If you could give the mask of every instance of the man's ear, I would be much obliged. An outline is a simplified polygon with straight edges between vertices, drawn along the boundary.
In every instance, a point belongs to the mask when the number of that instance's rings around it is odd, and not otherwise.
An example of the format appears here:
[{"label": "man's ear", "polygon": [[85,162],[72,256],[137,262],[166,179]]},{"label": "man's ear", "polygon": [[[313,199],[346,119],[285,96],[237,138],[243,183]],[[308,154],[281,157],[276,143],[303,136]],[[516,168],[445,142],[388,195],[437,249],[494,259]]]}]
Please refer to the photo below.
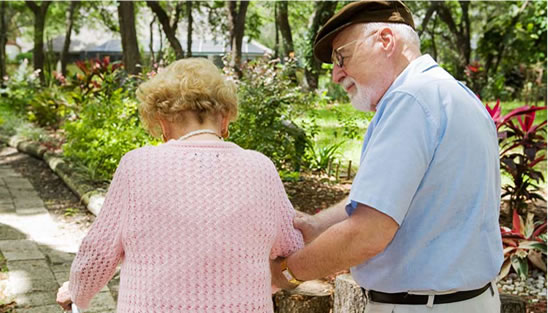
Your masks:
[{"label": "man's ear", "polygon": [[378,35],[379,39],[382,44],[383,49],[387,54],[389,57],[395,50],[396,46],[396,42],[395,38],[394,33],[390,28],[386,27],[382,29],[381,30]]}]

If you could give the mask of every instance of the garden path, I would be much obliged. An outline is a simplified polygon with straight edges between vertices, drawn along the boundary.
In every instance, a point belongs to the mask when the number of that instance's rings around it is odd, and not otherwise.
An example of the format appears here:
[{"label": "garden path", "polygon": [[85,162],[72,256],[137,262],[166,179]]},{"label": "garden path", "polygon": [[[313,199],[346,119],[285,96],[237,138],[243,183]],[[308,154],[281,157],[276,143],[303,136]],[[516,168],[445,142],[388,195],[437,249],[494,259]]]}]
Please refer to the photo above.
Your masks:
[{"label": "garden path", "polygon": [[[81,239],[77,236],[73,236],[50,216],[37,192],[29,181],[3,162],[4,155],[0,154],[0,249],[6,261],[8,270],[8,277],[6,292],[15,298],[17,313],[56,313],[62,311],[55,301],[57,290],[62,283],[68,279],[71,263]],[[90,307],[86,312],[101,313],[115,312],[115,302],[107,286],[94,299]]]}]

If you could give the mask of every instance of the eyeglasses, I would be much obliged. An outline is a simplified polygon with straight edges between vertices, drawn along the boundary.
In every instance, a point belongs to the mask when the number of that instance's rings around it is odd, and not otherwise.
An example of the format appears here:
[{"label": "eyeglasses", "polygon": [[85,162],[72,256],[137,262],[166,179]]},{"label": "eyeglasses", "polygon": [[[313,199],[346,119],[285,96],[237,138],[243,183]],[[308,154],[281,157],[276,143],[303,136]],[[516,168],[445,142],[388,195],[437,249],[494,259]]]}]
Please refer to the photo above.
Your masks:
[{"label": "eyeglasses", "polygon": [[356,42],[360,40],[358,39],[351,41],[336,49],[332,51],[331,60],[334,65],[338,65],[337,66],[342,68],[344,64],[344,59],[345,57],[339,52],[344,48],[356,43]]}]

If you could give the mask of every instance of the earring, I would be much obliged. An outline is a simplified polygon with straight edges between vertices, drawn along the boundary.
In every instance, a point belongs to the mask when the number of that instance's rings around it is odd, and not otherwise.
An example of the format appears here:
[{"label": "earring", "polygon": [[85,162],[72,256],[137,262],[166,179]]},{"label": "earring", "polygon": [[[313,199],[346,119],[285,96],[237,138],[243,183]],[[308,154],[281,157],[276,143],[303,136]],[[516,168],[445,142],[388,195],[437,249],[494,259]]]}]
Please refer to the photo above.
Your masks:
[{"label": "earring", "polygon": [[224,139],[227,139],[229,137],[229,133],[228,126],[227,128],[222,130],[221,135]]}]

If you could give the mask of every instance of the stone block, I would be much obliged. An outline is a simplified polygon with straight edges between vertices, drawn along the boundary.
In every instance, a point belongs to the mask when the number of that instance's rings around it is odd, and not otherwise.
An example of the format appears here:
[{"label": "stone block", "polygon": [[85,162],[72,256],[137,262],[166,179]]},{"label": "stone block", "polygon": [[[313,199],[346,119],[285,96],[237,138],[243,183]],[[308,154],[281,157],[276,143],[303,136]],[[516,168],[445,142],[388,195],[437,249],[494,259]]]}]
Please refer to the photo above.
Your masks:
[{"label": "stone block", "polygon": [[20,177],[11,177],[7,176],[9,177],[4,177],[4,181],[10,190],[17,190],[21,189],[26,190],[34,190],[34,188],[30,182],[26,178]]},{"label": "stone block", "polygon": [[18,215],[31,215],[44,214],[48,214],[48,211],[46,210],[42,201],[38,199],[38,200],[33,199],[31,200],[24,200],[26,201],[16,200],[15,203],[15,208]]},{"label": "stone block", "polygon": [[0,240],[0,249],[7,261],[33,260],[41,259],[45,259],[45,255],[39,250],[37,245],[33,241],[27,240]]},{"label": "stone block", "polygon": [[71,264],[72,263],[64,263],[62,264],[53,264],[51,265],[51,269],[53,273],[68,272],[70,272]]},{"label": "stone block", "polygon": [[46,256],[51,264],[56,264],[71,263],[75,256],[75,254],[73,253],[66,252],[53,249],[50,248],[46,246],[41,246],[41,250]]},{"label": "stone block", "polygon": [[13,198],[14,203],[19,203],[24,204],[26,203],[34,205],[41,203],[43,206],[43,202],[40,198],[38,194],[35,190],[17,189],[13,190],[11,190],[12,200]]},{"label": "stone block", "polygon": [[[15,213],[16,211],[14,204],[10,201],[11,202],[0,202],[0,213]],[[2,238],[1,236],[0,238]]]},{"label": "stone block", "polygon": [[40,306],[31,308],[23,309],[19,309],[18,308],[17,313],[63,313],[63,312],[62,308],[58,305],[49,305],[45,306]]},{"label": "stone block", "polygon": [[17,304],[16,307],[26,309],[36,307],[51,305],[56,305],[56,296],[57,290],[51,290],[53,291],[41,292],[35,292],[17,295],[15,300]]},{"label": "stone block", "polygon": [[[27,236],[18,230],[10,226],[5,225],[0,223],[0,238],[3,240],[18,240],[25,239]],[[1,211],[1,205],[0,207],[0,213]]]},{"label": "stone block", "polygon": [[16,172],[10,167],[1,167],[0,170],[0,177],[9,177],[20,178],[21,176],[20,174]]},{"label": "stone block", "polygon": [[47,279],[48,280],[33,279],[21,272],[9,273],[9,284],[8,289],[10,294],[17,295],[40,292],[46,292],[59,289],[59,284],[55,281]]},{"label": "stone block", "polygon": [[42,260],[35,260],[13,261],[8,261],[7,264],[10,275],[15,272],[21,273],[30,280],[49,280],[55,282],[55,278],[53,274],[48,265],[47,261],[44,259]]},{"label": "stone block", "polygon": [[96,294],[92,300],[89,307],[86,311],[86,313],[100,313],[115,312],[116,307],[116,303],[112,295],[108,292],[101,292]]}]

